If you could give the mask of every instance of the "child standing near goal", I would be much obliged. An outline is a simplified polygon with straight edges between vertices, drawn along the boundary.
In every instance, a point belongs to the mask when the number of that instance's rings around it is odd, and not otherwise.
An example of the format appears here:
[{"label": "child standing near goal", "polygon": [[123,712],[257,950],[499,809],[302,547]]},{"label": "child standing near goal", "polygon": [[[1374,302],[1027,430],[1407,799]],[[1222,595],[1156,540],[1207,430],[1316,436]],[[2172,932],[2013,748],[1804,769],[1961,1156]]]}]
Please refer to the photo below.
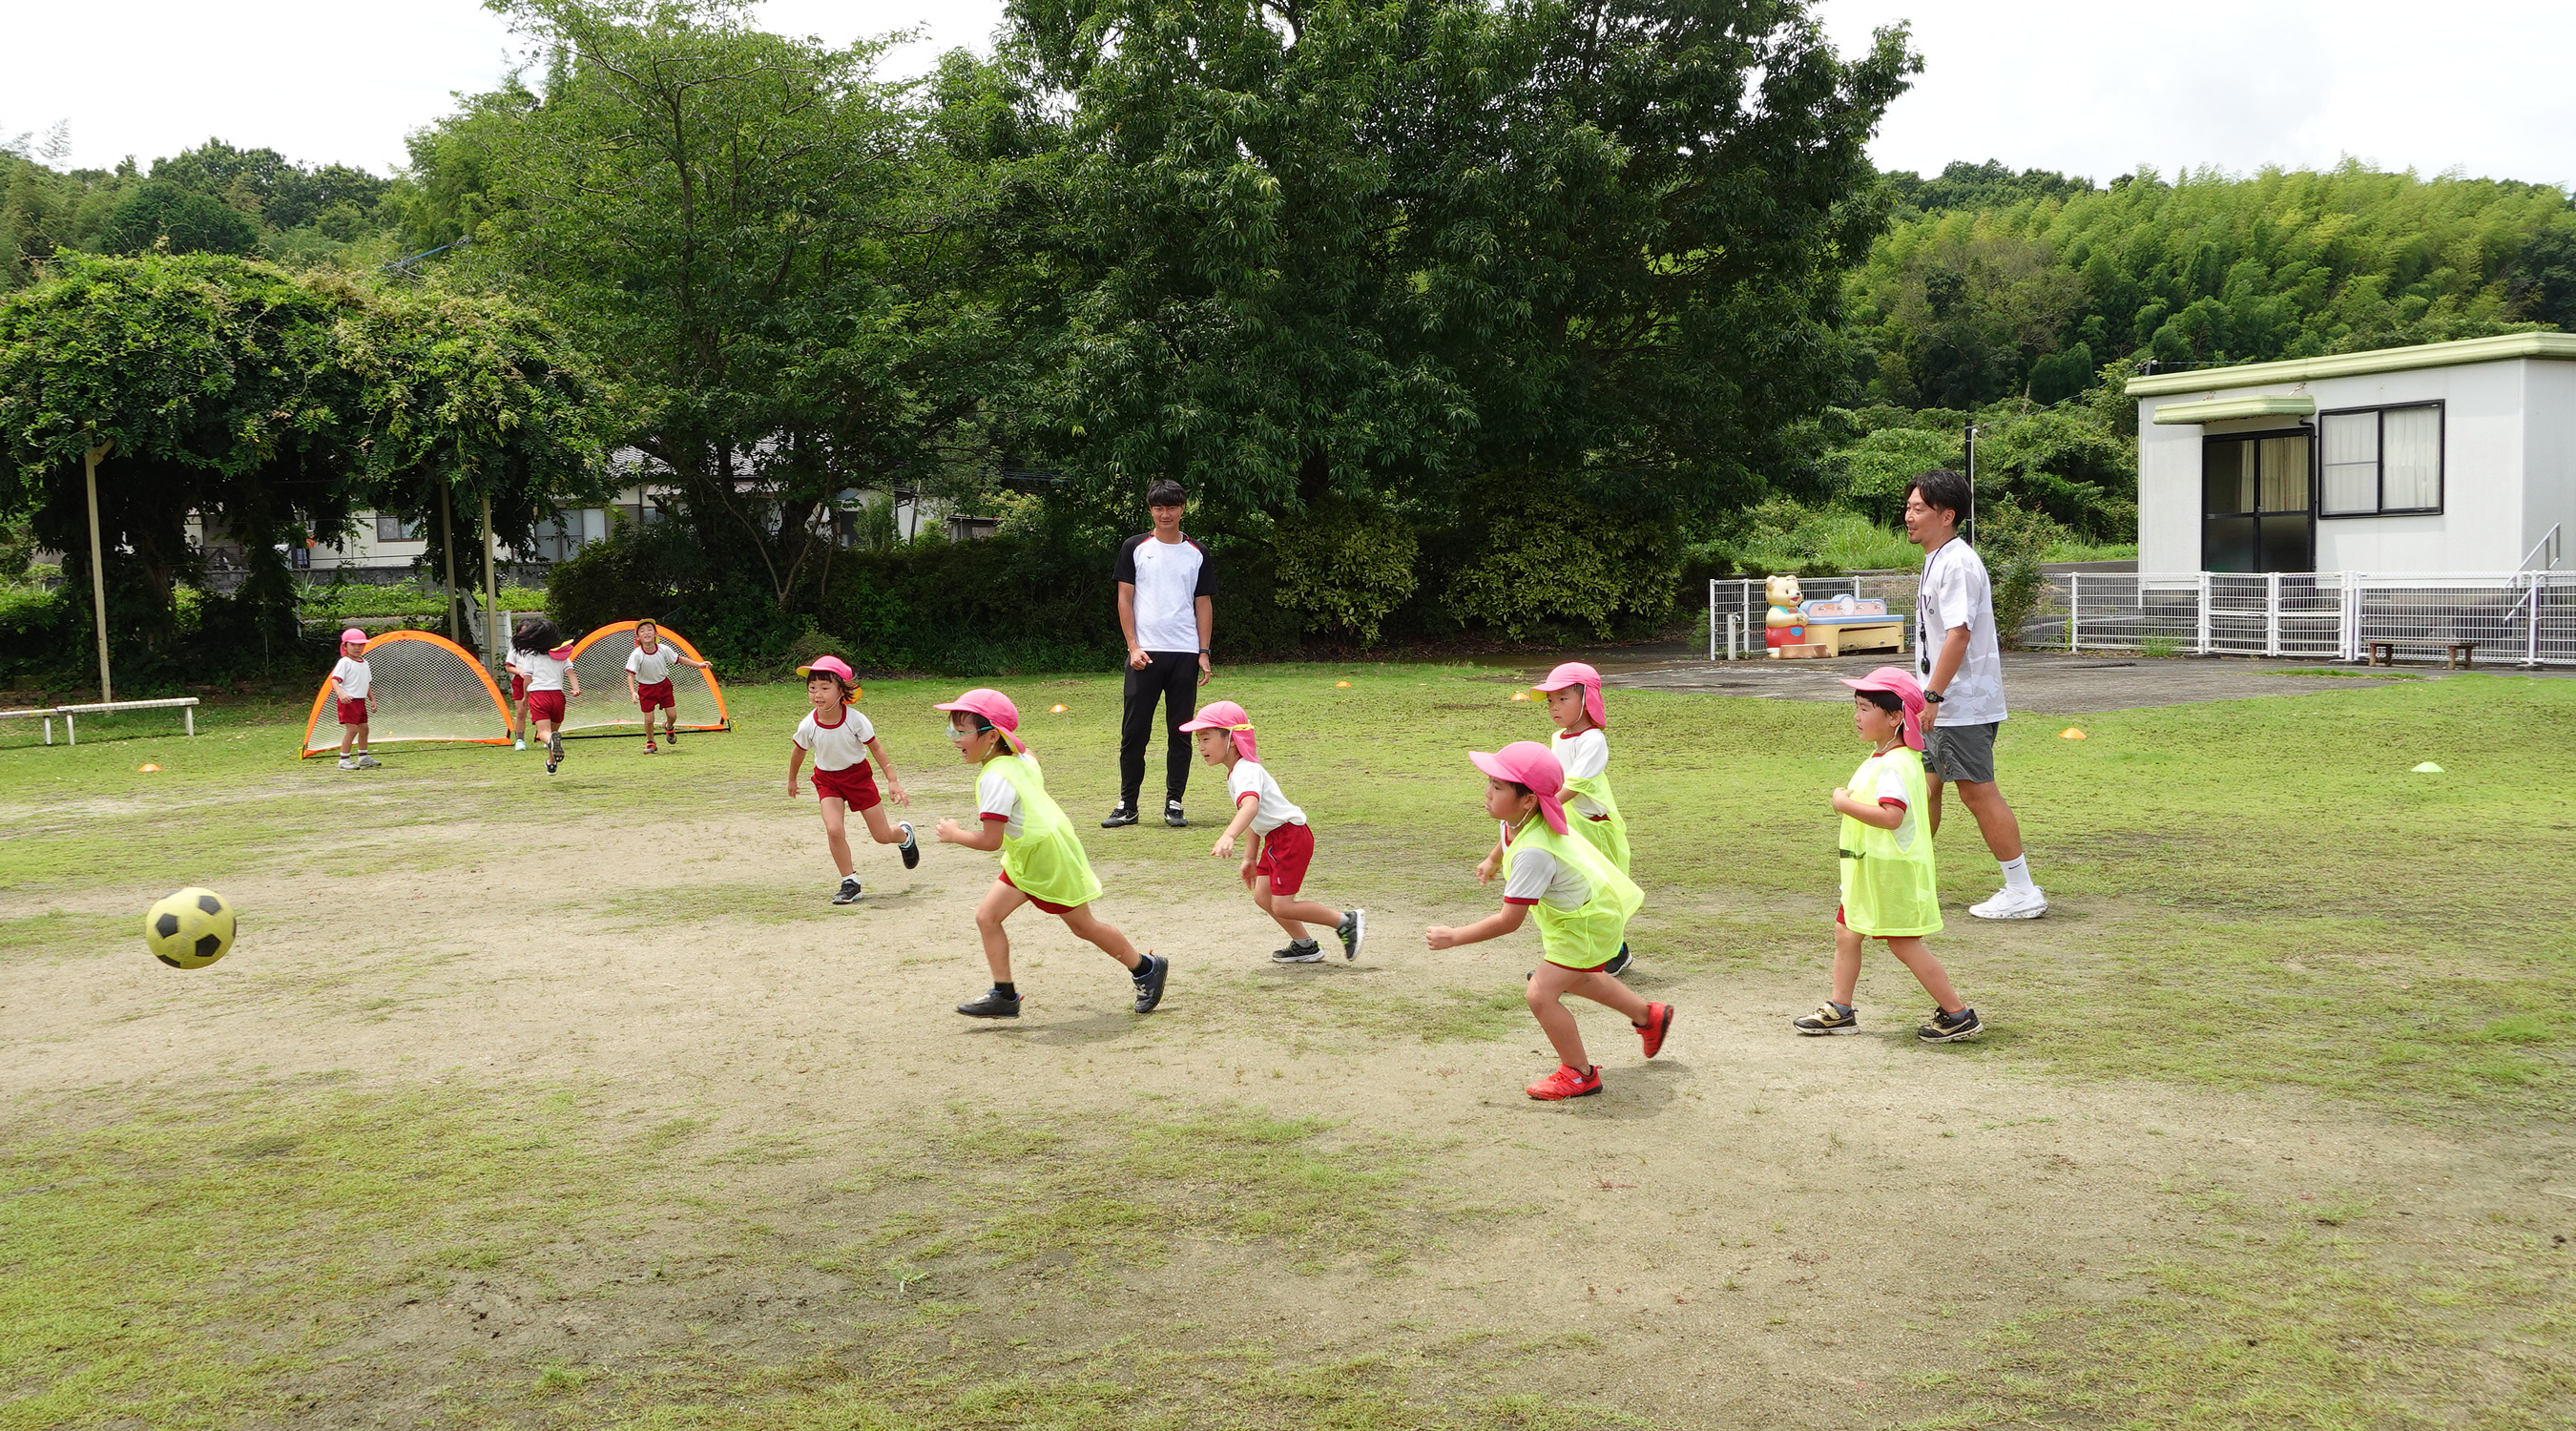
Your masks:
[{"label": "child standing near goal", "polygon": [[1939,960],[1928,951],[1923,936],[1941,931],[1933,842],[1919,821],[1928,803],[1921,718],[1927,702],[1915,678],[1901,668],[1883,667],[1860,679],[1842,682],[1855,691],[1854,724],[1874,750],[1830,800],[1841,817],[1840,869],[1841,903],[1837,911],[1831,997],[1822,1007],[1792,1024],[1802,1036],[1857,1033],[1856,989],[1866,939],[1880,939],[1936,1001],[1936,1011],[1916,1032],[1927,1043],[1971,1038],[1983,1029],[1977,1013],[1960,999]]},{"label": "child standing near goal", "polygon": [[1235,815],[1210,852],[1215,858],[1231,857],[1238,840],[1249,832],[1253,838],[1245,850],[1240,873],[1256,904],[1290,936],[1289,945],[1272,953],[1273,963],[1317,963],[1325,958],[1318,941],[1307,934],[1307,923],[1332,926],[1348,960],[1355,959],[1365,938],[1365,913],[1360,909],[1338,910],[1298,896],[1313,853],[1314,839],[1301,809],[1287,801],[1274,778],[1258,760],[1254,728],[1246,711],[1236,702],[1220,701],[1204,707],[1179,729],[1193,733],[1202,760],[1225,769]]},{"label": "child standing near goal", "polygon": [[[630,694],[643,714],[646,738],[645,753],[658,753],[654,737],[654,710],[662,710],[669,743],[677,746],[676,699],[671,673],[675,665],[711,670],[711,662],[691,658],[660,641],[657,624],[650,620],[638,621],[634,633],[635,647],[625,663]],[[818,755],[817,776],[824,769]],[[811,668],[800,668],[801,675]],[[844,875],[850,873],[845,862]]]},{"label": "child standing near goal", "polygon": [[1670,1004],[1648,1002],[1602,970],[1622,945],[1625,925],[1642,903],[1642,892],[1586,839],[1571,833],[1563,804],[1564,778],[1555,754],[1533,742],[1516,742],[1495,753],[1470,752],[1470,760],[1487,777],[1486,810],[1507,829],[1503,859],[1504,899],[1502,910],[1466,927],[1430,927],[1426,941],[1435,951],[1500,937],[1518,929],[1535,908],[1544,956],[1526,983],[1526,1002],[1561,1059],[1557,1070],[1526,1089],[1531,1098],[1554,1102],[1601,1092],[1600,1069],[1590,1063],[1576,1020],[1560,1000],[1568,992],[1607,1005],[1625,1015],[1640,1034],[1647,1059],[1660,1052],[1675,1014]]},{"label": "child standing near goal", "polygon": [[917,867],[921,857],[911,822],[889,823],[870,768],[870,759],[885,772],[888,797],[905,806],[910,801],[876,737],[870,720],[852,707],[859,694],[851,668],[837,657],[825,656],[797,671],[807,679],[812,708],[794,733],[787,773],[788,797],[797,798],[799,767],[809,750],[814,758],[813,782],[830,851],[841,877],[832,904],[847,906],[863,896],[844,825],[848,810],[859,811],[876,843],[898,845],[906,869]]},{"label": "child standing near goal", "polygon": [[346,628],[341,635],[341,653],[329,679],[336,699],[337,718],[342,730],[339,769],[375,768],[380,765],[369,752],[371,669],[363,654],[368,637],[361,628]]},{"label": "child standing near goal", "polygon": [[1150,1013],[1161,1002],[1169,973],[1170,959],[1138,951],[1121,931],[1099,919],[1091,906],[1102,891],[1072,824],[1045,790],[1042,776],[1017,732],[1017,706],[999,691],[979,687],[935,708],[950,714],[949,736],[965,762],[978,767],[979,826],[972,831],[943,818],[934,831],[940,841],[983,851],[1000,851],[1002,871],[976,908],[975,920],[993,980],[990,991],[956,1009],[969,1017],[1017,1018],[1022,1001],[1013,978],[1005,920],[1025,903],[1062,919],[1069,932],[1101,949],[1131,972],[1136,1014]]},{"label": "child standing near goal", "polygon": [[547,753],[546,772],[555,774],[563,758],[560,727],[565,716],[567,689],[572,697],[580,694],[579,680],[571,665],[571,650],[552,621],[534,616],[520,623],[513,633],[513,650],[508,661],[509,669],[525,677],[527,692],[527,725]]}]

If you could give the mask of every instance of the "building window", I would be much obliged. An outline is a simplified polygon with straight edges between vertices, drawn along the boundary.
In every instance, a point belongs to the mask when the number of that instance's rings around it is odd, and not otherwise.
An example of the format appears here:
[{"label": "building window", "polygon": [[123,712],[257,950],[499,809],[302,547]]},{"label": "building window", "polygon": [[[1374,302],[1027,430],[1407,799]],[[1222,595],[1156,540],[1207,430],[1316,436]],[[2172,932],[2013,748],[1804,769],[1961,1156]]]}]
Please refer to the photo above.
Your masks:
[{"label": "building window", "polygon": [[2204,441],[2204,509],[2203,570],[2217,572],[2313,571],[2313,530],[2310,518],[2310,439],[2303,431],[2209,438]]},{"label": "building window", "polygon": [[2439,512],[2442,507],[2443,469],[2443,408],[2440,402],[2408,406],[2331,412],[2320,415],[2321,474],[2319,515],[2337,517]]},{"label": "building window", "polygon": [[376,541],[382,543],[425,540],[424,524],[417,521],[407,521],[394,515],[377,513],[374,518]]}]

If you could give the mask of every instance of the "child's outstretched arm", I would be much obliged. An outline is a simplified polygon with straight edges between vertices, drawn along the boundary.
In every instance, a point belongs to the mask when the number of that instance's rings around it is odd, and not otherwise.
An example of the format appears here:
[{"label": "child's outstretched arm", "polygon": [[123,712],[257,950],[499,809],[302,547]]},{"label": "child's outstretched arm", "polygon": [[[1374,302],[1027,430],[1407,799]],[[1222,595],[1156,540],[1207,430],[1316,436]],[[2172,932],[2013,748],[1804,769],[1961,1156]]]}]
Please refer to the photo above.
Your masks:
[{"label": "child's outstretched arm", "polygon": [[1437,950],[1501,937],[1519,929],[1525,920],[1528,906],[1507,902],[1498,912],[1469,925],[1456,927],[1434,926],[1426,929],[1426,940],[1430,948]]},{"label": "child's outstretched arm", "polygon": [[1005,822],[997,818],[979,820],[979,828],[970,832],[952,819],[942,818],[934,830],[936,838],[942,842],[986,852],[999,849],[1004,836]]},{"label": "child's outstretched arm", "polygon": [[787,768],[787,793],[791,799],[799,796],[798,776],[806,752],[804,748],[791,742],[791,753]]},{"label": "child's outstretched arm", "polygon": [[1237,806],[1233,819],[1213,845],[1211,851],[1212,856],[1222,858],[1231,856],[1238,841],[1249,828],[1258,809],[1259,795],[1257,791],[1247,791],[1237,798]]},{"label": "child's outstretched arm", "polygon": [[1835,812],[1876,828],[1894,830],[1901,825],[1906,810],[1900,805],[1874,804],[1864,803],[1847,788],[1839,787],[1834,791],[1831,804]]},{"label": "child's outstretched arm", "polygon": [[864,744],[877,767],[886,776],[887,798],[896,804],[909,807],[910,801],[899,778],[893,770],[878,739],[873,737]]}]

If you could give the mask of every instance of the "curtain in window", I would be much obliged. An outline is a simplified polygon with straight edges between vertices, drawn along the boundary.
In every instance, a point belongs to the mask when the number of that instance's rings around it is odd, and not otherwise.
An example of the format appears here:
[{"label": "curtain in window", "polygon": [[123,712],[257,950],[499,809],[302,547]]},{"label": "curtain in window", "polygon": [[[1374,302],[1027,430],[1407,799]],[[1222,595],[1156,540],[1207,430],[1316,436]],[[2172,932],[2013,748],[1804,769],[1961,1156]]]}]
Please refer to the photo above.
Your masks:
[{"label": "curtain in window", "polygon": [[2382,510],[2423,510],[2440,506],[2441,440],[2441,409],[2433,407],[2390,409],[2381,414],[2383,451]]},{"label": "curtain in window", "polygon": [[2329,515],[2375,512],[2378,506],[2379,417],[2377,412],[2329,414],[2321,418],[2322,468],[2321,510]]},{"label": "curtain in window", "polygon": [[2261,498],[2259,511],[2268,512],[2305,512],[2308,507],[2309,464],[2307,439],[2301,435],[2261,439],[2259,462]]}]

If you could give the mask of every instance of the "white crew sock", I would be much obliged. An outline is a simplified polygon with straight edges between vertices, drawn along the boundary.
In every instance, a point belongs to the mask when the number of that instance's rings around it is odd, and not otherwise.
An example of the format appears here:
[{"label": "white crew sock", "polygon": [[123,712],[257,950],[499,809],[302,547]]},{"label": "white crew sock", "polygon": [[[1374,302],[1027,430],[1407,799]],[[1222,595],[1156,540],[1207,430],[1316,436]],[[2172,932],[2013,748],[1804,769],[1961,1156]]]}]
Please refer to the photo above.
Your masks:
[{"label": "white crew sock", "polygon": [[2035,888],[2027,867],[2027,859],[2025,855],[1998,863],[2005,879],[2007,889],[2017,891],[2031,890]]}]

